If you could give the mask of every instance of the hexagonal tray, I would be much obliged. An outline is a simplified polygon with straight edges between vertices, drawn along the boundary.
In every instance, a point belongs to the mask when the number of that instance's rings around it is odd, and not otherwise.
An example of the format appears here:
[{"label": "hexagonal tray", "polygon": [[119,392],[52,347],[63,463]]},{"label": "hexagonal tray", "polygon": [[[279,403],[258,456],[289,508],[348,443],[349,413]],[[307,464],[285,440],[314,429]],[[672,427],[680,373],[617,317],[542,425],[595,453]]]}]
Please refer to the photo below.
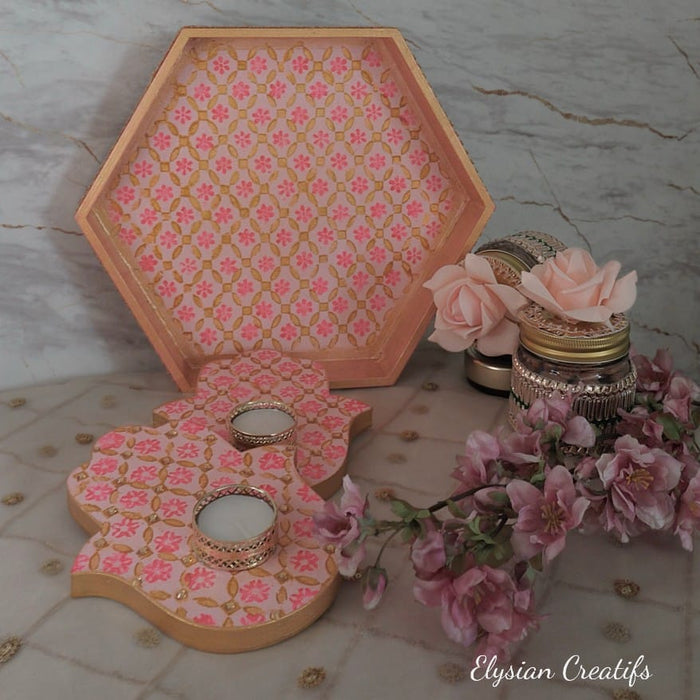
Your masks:
[{"label": "hexagonal tray", "polygon": [[180,32],[76,214],[80,226],[180,388],[193,389],[198,369],[211,358],[234,356],[249,349],[270,348],[323,362],[333,387],[391,384],[396,380],[432,315],[431,295],[422,285],[440,265],[456,262],[473,245],[494,207],[467,155],[399,32],[391,29],[271,29],[185,28]]}]

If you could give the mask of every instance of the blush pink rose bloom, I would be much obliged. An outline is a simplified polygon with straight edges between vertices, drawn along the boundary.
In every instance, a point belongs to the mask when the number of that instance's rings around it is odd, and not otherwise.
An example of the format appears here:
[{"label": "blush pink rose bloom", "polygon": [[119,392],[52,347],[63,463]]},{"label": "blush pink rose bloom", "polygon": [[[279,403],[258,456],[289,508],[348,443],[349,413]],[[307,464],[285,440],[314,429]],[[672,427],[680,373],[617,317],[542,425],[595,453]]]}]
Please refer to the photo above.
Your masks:
[{"label": "blush pink rose bloom", "polygon": [[557,465],[546,475],[543,492],[527,481],[513,480],[506,487],[506,492],[518,516],[511,539],[511,543],[516,554],[524,559],[529,559],[542,552],[544,562],[548,563],[564,549],[567,532],[579,526],[589,505],[588,498],[578,497],[571,474],[564,466]]},{"label": "blush pink rose bloom", "polygon": [[694,477],[690,480],[680,499],[679,506],[674,525],[674,534],[678,535],[681,541],[682,547],[688,551],[693,551],[693,534],[700,526],[700,472],[697,472]]},{"label": "blush pink rose bloom", "polygon": [[468,253],[462,265],[448,265],[438,269],[431,279],[423,285],[432,292],[435,305],[437,309],[434,332],[429,338],[448,351],[457,352],[469,348],[476,342],[478,350],[485,355],[494,356],[513,353],[518,345],[518,328],[514,320],[518,311],[526,302],[520,293],[510,286],[498,283],[490,265],[484,257]]},{"label": "blush pink rose bloom", "polygon": [[536,427],[546,433],[557,427],[561,429],[561,439],[564,443],[585,448],[593,447],[596,440],[595,432],[591,424],[582,416],[573,415],[571,409],[572,399],[555,392],[551,397],[536,399],[528,409],[524,417],[519,413],[517,421],[519,426],[523,422],[532,429]]},{"label": "blush pink rose bloom", "polygon": [[618,280],[621,265],[616,261],[610,261],[599,268],[588,252],[578,248],[569,248],[533,267],[530,272],[522,272],[519,292],[557,316],[577,322],[592,322],[599,323],[607,321],[613,313],[621,313],[631,308],[636,298],[637,273],[633,271]]},{"label": "blush pink rose bloom", "polygon": [[338,569],[341,575],[352,578],[365,557],[365,544],[359,542],[360,532],[359,520],[365,515],[367,508],[367,500],[347,475],[343,479],[343,492],[339,506],[333,502],[329,501],[324,504],[323,511],[313,514],[313,518],[319,538],[326,543],[334,545],[339,555]]},{"label": "blush pink rose bloom", "polygon": [[667,392],[662,401],[663,407],[670,414],[683,423],[689,423],[691,416],[691,404],[700,400],[700,389],[697,384],[690,379],[680,374],[675,374],[670,381]]},{"label": "blush pink rose bloom", "polygon": [[602,516],[604,529],[618,533],[623,542],[627,542],[630,536],[643,531],[645,526],[653,530],[663,530],[672,527],[675,514],[675,500],[670,492],[679,484],[683,464],[661,449],[647,447],[631,436],[626,435],[618,438],[614,444],[614,451],[602,455],[596,462],[596,468],[604,487],[609,493]]}]

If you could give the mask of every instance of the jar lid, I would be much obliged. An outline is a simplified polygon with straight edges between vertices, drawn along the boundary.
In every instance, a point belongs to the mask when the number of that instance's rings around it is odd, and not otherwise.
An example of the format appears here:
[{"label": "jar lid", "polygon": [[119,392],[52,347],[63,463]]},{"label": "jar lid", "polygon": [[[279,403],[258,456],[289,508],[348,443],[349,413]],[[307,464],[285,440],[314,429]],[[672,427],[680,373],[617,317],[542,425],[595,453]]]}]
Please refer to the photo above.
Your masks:
[{"label": "jar lid", "polygon": [[558,252],[566,249],[566,245],[555,237],[548,234],[536,231],[523,231],[486,243],[478,248],[475,252],[479,254],[496,257],[513,266],[518,273],[524,270],[529,270],[537,264],[542,263],[547,259],[553,257]]},{"label": "jar lid", "polygon": [[498,283],[513,287],[517,287],[521,282],[520,272],[531,269],[515,257],[503,251],[491,250],[475,253],[486,259],[491,267],[495,278]]},{"label": "jar lid", "polygon": [[485,356],[472,346],[465,351],[465,376],[471,383],[495,393],[505,395],[509,393],[511,385],[511,371],[512,363],[510,355],[505,355],[493,357]]},{"label": "jar lid", "polygon": [[609,362],[619,359],[628,353],[630,344],[629,336],[630,332],[629,323],[624,314],[613,314],[608,323],[574,323],[557,317],[536,304],[530,304],[519,312],[520,342],[526,349],[543,358],[576,364],[593,364]]}]

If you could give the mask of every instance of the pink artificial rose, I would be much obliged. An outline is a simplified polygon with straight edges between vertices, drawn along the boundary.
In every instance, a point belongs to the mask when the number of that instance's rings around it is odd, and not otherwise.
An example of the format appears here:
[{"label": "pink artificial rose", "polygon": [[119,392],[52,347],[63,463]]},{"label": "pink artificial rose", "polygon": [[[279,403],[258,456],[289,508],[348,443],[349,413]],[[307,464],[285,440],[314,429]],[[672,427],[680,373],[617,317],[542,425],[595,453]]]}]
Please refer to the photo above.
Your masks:
[{"label": "pink artificial rose", "polygon": [[611,261],[599,268],[588,252],[578,248],[569,248],[533,267],[530,272],[522,272],[519,290],[527,297],[555,315],[576,322],[590,322],[599,323],[607,321],[613,313],[621,313],[631,308],[635,301],[637,275],[634,271],[617,280],[621,265],[616,261]]},{"label": "pink artificial rose", "polygon": [[360,529],[358,520],[365,515],[367,507],[367,499],[363,497],[359,490],[349,477],[345,476],[343,480],[343,492],[339,506],[333,502],[329,501],[324,504],[323,511],[313,514],[313,519],[320,539],[326,543],[334,545],[339,553],[339,559],[338,568],[341,575],[348,577],[354,576],[365,555],[365,544],[359,542]]},{"label": "pink artificial rose", "polygon": [[448,265],[438,269],[431,279],[423,285],[433,293],[433,299],[437,309],[434,333],[428,338],[447,350],[454,352],[465,350],[476,342],[478,350],[485,355],[494,356],[513,353],[517,347],[519,334],[517,325],[513,320],[519,309],[525,304],[525,300],[519,292],[510,286],[498,283],[491,267],[486,258],[468,253],[462,265]]},{"label": "pink artificial rose", "polygon": [[645,526],[654,530],[668,529],[673,523],[675,512],[675,499],[670,492],[678,485],[683,465],[678,460],[659,448],[649,448],[630,436],[624,435],[615,440],[613,452],[603,454],[596,462],[596,467],[603,485],[609,493],[602,516],[605,530],[617,532],[623,542],[628,541],[629,535],[641,532]]},{"label": "pink artificial rose", "polygon": [[543,492],[528,482],[516,479],[508,483],[506,490],[512,505],[518,516],[511,539],[514,552],[524,559],[529,559],[542,552],[544,561],[549,562],[561,552],[564,547],[567,532],[579,526],[589,505],[588,499],[577,495],[571,474],[564,466],[558,465],[553,468],[545,478]]}]

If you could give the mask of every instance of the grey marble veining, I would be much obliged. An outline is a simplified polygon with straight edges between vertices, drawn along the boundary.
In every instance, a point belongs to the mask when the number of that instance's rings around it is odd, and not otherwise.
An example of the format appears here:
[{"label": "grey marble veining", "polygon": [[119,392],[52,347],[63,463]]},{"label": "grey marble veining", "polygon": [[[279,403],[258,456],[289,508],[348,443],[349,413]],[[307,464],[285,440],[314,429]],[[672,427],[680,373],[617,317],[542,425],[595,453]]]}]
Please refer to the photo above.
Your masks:
[{"label": "grey marble veining", "polygon": [[570,244],[588,247],[599,262],[615,257],[640,274],[639,299],[632,313],[634,343],[646,353],[663,344],[672,348],[679,367],[700,376],[700,11],[696,0],[619,0],[578,2],[555,0],[403,0],[202,0],[19,2],[0,2],[0,387],[10,387],[81,374],[161,368],[160,362],[72,219],[76,207],[141,96],[178,29],[184,25],[390,25],[401,29],[498,206],[483,235],[486,240],[527,228],[548,231]]}]

